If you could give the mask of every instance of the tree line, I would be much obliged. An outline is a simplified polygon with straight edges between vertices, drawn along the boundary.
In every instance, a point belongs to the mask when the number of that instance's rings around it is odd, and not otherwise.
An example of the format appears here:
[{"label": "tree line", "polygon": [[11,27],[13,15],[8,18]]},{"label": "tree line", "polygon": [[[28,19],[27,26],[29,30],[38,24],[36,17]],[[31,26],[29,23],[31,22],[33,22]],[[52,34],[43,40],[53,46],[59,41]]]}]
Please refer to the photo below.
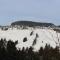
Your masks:
[{"label": "tree line", "polygon": [[[0,39],[0,60],[60,60],[60,52],[58,47],[54,48],[53,48],[49,45],[46,44],[45,48],[41,47],[38,52],[34,52],[33,49],[33,47],[27,48],[25,50],[24,46],[21,51],[21,49],[17,50],[16,46],[18,43],[18,41],[13,42],[12,40],[7,41],[6,39]],[[39,45],[40,45],[40,44],[39,43]]]}]

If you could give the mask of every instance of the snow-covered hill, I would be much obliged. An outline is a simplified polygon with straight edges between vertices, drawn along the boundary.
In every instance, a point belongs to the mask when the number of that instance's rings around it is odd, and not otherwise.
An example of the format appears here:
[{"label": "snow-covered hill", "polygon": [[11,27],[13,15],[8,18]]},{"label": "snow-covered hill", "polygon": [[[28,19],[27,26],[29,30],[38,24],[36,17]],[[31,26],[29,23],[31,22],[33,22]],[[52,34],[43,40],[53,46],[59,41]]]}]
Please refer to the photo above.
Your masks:
[{"label": "snow-covered hill", "polygon": [[[16,47],[19,48],[23,49],[21,48],[25,47],[26,49],[28,46],[28,49],[31,45],[34,49],[34,51],[38,51],[42,45],[42,47],[45,47],[46,43],[47,44],[53,47],[54,49],[55,47],[60,45],[60,33],[57,32],[52,29],[45,28],[41,29],[43,28],[37,28],[33,29],[35,28],[31,29],[33,28],[24,29],[20,29],[12,28],[14,29],[2,30],[0,28],[0,40],[2,38],[6,38],[7,40],[7,41],[11,39],[11,40],[16,41],[18,40],[18,43]],[[24,42],[25,37],[26,39]]]}]

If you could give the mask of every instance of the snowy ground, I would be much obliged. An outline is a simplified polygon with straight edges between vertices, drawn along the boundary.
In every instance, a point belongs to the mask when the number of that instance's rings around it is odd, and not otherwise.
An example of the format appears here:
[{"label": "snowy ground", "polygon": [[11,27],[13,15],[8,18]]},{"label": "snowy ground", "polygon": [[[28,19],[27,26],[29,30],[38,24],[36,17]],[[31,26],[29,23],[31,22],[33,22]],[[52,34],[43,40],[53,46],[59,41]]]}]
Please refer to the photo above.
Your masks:
[{"label": "snowy ground", "polygon": [[[15,47],[23,49],[21,48],[25,47],[26,48],[32,46],[34,39],[36,38],[36,42],[35,46],[34,44],[33,47],[35,51],[39,50],[41,46],[44,47],[45,47],[46,43],[49,44],[50,44],[50,47],[51,45],[54,49],[56,46],[59,46],[60,38],[60,33],[58,33],[55,31],[51,29],[22,29],[24,30],[20,29],[21,30],[17,29],[15,29],[9,30],[9,29],[5,31],[4,30],[0,30],[0,40],[2,38],[6,38],[7,40],[7,41],[11,39],[11,40],[16,41],[18,40],[18,45]],[[27,41],[25,42],[23,42],[23,40],[26,36],[27,37]],[[30,37],[30,34],[33,30],[33,33]],[[36,36],[36,35],[37,33],[38,35],[37,39]]]}]

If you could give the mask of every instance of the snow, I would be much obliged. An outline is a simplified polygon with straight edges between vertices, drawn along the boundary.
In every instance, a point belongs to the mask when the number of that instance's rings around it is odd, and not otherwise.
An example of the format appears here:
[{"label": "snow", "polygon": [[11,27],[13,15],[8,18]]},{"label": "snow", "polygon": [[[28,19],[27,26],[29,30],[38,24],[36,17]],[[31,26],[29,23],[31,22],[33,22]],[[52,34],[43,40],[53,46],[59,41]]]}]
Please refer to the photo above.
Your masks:
[{"label": "snow", "polygon": [[[60,40],[60,33],[58,33],[52,29],[43,29],[45,28],[41,29],[43,28],[32,29],[28,28],[29,29],[20,29],[12,28],[14,29],[9,29],[5,31],[0,29],[0,40],[2,38],[6,38],[7,42],[9,40],[13,40],[14,42],[18,40],[18,43],[16,47],[22,49],[23,47],[27,48],[28,47],[29,48],[31,46],[34,48],[34,51],[38,51],[40,48],[41,47],[45,47],[46,43],[47,44],[54,48],[57,46],[59,46]],[[33,42],[36,37],[36,34],[38,34],[37,41],[35,45],[33,46],[32,46]],[[26,36],[27,37],[27,41],[25,42],[23,42],[23,40]],[[30,36],[30,34],[33,30],[33,35]]]}]

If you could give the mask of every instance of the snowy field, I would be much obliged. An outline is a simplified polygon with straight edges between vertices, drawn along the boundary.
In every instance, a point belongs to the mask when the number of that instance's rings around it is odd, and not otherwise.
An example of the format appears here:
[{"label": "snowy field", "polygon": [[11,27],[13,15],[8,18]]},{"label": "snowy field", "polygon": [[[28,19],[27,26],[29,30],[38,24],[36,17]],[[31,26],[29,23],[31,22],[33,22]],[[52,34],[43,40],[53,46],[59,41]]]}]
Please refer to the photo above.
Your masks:
[{"label": "snowy field", "polygon": [[[38,51],[42,45],[42,47],[45,47],[46,43],[47,44],[53,47],[54,49],[57,45],[58,47],[60,43],[60,33],[58,33],[55,31],[51,29],[40,29],[36,28],[38,29],[22,29],[24,30],[20,29],[9,29],[5,31],[4,30],[0,30],[0,39],[3,38],[4,39],[5,37],[7,41],[10,40],[17,41],[18,39],[18,43],[16,47],[19,48],[23,49],[21,48],[25,47],[26,49],[28,46],[28,49],[31,45],[34,49],[34,51]],[[23,40],[26,36],[27,37],[27,41],[25,42],[23,42]],[[33,45],[33,42],[36,38],[36,43],[37,44]],[[30,36],[31,32],[33,32],[32,35],[31,34]],[[39,36],[36,36],[37,35]]]}]

